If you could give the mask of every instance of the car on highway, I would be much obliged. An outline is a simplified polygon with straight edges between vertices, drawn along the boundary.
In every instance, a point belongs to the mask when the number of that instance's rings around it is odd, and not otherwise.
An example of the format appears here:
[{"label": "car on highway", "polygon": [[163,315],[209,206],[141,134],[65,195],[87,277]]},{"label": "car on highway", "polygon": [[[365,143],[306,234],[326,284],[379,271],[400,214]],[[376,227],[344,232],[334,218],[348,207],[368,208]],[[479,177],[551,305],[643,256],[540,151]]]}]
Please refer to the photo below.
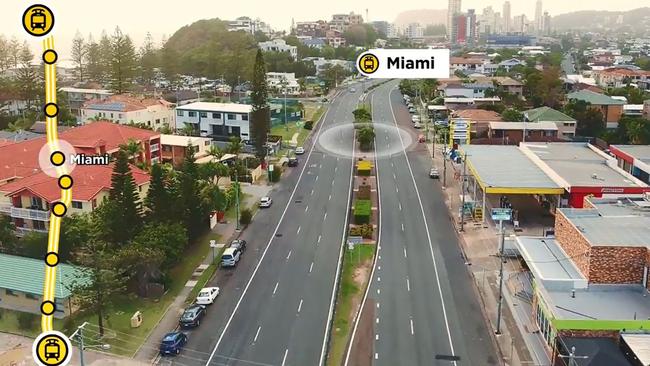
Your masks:
[{"label": "car on highway", "polygon": [[184,328],[197,327],[200,325],[201,319],[205,316],[206,312],[206,307],[202,305],[196,304],[191,305],[185,309],[179,320],[180,327]]},{"label": "car on highway", "polygon": [[186,334],[178,331],[165,334],[161,342],[159,349],[161,355],[179,355],[183,347],[187,342],[188,338]]},{"label": "car on highway", "polygon": [[297,147],[295,150],[295,154],[297,155],[301,155],[305,153],[305,149],[302,147]]},{"label": "car on highway", "polygon": [[201,290],[197,296],[196,301],[197,304],[202,305],[208,305],[213,304],[218,295],[219,295],[220,291],[219,287],[206,287],[202,289]]},{"label": "car on highway", "polygon": [[292,158],[288,158],[287,166],[288,165],[290,167],[294,167],[298,166],[298,159],[295,157],[290,157]]},{"label": "car on highway", "polygon": [[432,179],[439,179],[439,172],[437,168],[431,168],[429,173],[429,177]]},{"label": "car on highway", "polygon": [[221,259],[221,266],[224,267],[235,267],[239,261],[241,256],[241,252],[239,249],[233,248],[227,248],[223,253]]},{"label": "car on highway", "polygon": [[259,207],[262,208],[267,208],[271,207],[272,203],[272,199],[270,197],[266,196],[265,196],[261,198],[259,202]]},{"label": "car on highway", "polygon": [[232,241],[229,246],[230,248],[234,248],[239,250],[243,253],[246,249],[247,242],[245,241],[247,240],[240,239],[236,239]]}]

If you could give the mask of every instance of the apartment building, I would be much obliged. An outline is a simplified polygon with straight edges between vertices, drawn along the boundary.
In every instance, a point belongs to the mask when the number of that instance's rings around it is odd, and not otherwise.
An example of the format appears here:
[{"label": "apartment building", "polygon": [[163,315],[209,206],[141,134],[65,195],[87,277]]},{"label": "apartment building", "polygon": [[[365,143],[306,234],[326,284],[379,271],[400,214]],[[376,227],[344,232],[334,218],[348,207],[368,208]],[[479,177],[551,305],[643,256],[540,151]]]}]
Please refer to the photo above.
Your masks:
[{"label": "apartment building", "polygon": [[224,103],[198,102],[184,105],[176,108],[176,129],[182,129],[186,126],[190,126],[202,137],[209,137],[216,141],[227,141],[232,137],[238,137],[243,141],[247,141],[251,139],[250,130],[250,117],[252,110],[252,106],[246,104]]},{"label": "apartment building", "polygon": [[272,40],[258,43],[258,47],[263,51],[268,52],[287,52],[295,61],[297,58],[297,46],[288,45],[285,40],[281,39],[274,39]]},{"label": "apartment building", "polygon": [[68,87],[65,87],[58,89],[62,92],[66,94],[69,111],[77,118],[77,122],[82,122],[81,113],[81,109],[85,103],[91,100],[97,100],[102,101],[107,99],[113,94],[110,90],[102,89],[78,88]]},{"label": "apartment building", "polygon": [[126,124],[141,123],[155,130],[165,127],[173,128],[174,124],[174,113],[173,104],[168,102],[163,99],[155,99],[139,98],[127,95],[113,95],[103,99],[94,99],[85,102],[81,108],[81,119],[83,123],[90,123],[94,120],[109,120],[121,124]]}]

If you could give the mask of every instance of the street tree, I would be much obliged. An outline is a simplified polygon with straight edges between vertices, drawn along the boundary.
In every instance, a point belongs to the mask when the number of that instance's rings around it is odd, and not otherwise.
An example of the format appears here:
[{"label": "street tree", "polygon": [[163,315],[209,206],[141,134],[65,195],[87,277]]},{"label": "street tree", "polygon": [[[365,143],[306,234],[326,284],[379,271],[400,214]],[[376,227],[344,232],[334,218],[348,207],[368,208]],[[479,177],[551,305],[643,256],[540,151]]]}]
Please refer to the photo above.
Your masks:
[{"label": "street tree", "polygon": [[358,130],[357,135],[357,141],[359,142],[359,146],[362,151],[368,151],[372,149],[373,143],[375,136],[374,129],[370,126],[365,126]]},{"label": "street tree", "polygon": [[140,226],[141,220],[139,197],[135,181],[129,164],[127,155],[123,150],[119,150],[114,164],[111,182],[111,189],[109,193],[109,200],[112,204],[107,211],[108,215],[106,224],[109,228],[114,243],[121,245],[125,244],[134,237]]},{"label": "street tree", "polygon": [[191,144],[187,146],[187,151],[179,173],[178,190],[180,204],[182,209],[181,214],[190,239],[196,238],[199,234],[207,221],[207,212],[202,204],[199,192],[199,174],[194,155],[195,149]]},{"label": "street tree", "polygon": [[159,164],[153,164],[151,168],[151,178],[148,192],[144,202],[146,222],[156,222],[160,223],[174,220],[176,218],[170,215],[173,211],[174,204],[170,195],[167,184],[165,180],[165,173],[163,167]]},{"label": "street tree", "polygon": [[564,113],[572,117],[577,120],[576,134],[581,136],[598,137],[605,131],[605,124],[604,117],[598,109],[591,107],[590,103],[580,100],[571,100],[564,106]]},{"label": "street tree", "polygon": [[504,121],[511,122],[520,122],[524,120],[524,118],[523,113],[516,109],[512,108],[506,108],[501,114],[501,116]]},{"label": "street tree", "polygon": [[256,157],[263,161],[265,159],[267,151],[266,144],[267,139],[270,128],[270,113],[268,103],[268,94],[266,78],[266,68],[262,51],[258,49],[253,70],[251,97],[252,110],[251,115],[251,124],[252,134]]}]

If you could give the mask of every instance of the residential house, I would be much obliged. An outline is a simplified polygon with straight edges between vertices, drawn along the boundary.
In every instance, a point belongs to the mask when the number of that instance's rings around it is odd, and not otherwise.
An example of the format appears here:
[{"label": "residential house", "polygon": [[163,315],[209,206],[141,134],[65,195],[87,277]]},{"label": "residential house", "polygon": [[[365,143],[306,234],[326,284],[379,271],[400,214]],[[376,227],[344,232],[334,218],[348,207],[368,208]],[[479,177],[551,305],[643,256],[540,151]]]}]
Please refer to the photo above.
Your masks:
[{"label": "residential house", "polygon": [[78,123],[83,122],[81,114],[81,109],[85,103],[91,100],[97,100],[102,101],[108,98],[113,94],[110,90],[102,89],[81,88],[65,87],[58,89],[65,94],[67,98],[68,106],[70,113],[76,117]]},{"label": "residential house", "polygon": [[325,38],[327,42],[327,44],[334,48],[337,48],[341,46],[345,46],[347,41],[343,35],[343,32],[339,30],[330,28],[326,32],[326,34]]},{"label": "residential house", "polygon": [[461,110],[457,110],[452,113],[452,118],[458,118],[470,121],[471,131],[475,137],[486,137],[488,131],[490,122],[499,122],[503,120],[500,114],[494,111],[481,109],[463,109]]},{"label": "residential house", "polygon": [[590,104],[592,108],[596,108],[601,112],[606,123],[606,128],[616,128],[623,113],[623,106],[625,102],[603,94],[599,94],[588,90],[583,90],[571,93],[566,96],[567,100],[581,100]]},{"label": "residential house", "polygon": [[288,45],[285,40],[281,39],[274,39],[272,40],[258,43],[258,47],[265,52],[287,52],[295,61],[297,58],[297,46]]},{"label": "residential house", "polygon": [[309,37],[311,38],[306,38],[300,39],[300,42],[306,46],[312,48],[320,49],[324,47],[326,44],[326,40],[323,38],[313,38]]},{"label": "residential house", "polygon": [[494,89],[494,85],[491,83],[465,83],[461,84],[448,84],[443,90],[445,96],[450,97],[480,98],[484,98],[487,90],[491,90]]},{"label": "residential house", "polygon": [[294,73],[270,72],[266,72],[267,80],[267,84],[270,90],[275,92],[279,95],[285,94],[292,96],[296,96],[300,94],[300,85],[297,80]]},{"label": "residential house", "polygon": [[515,58],[511,58],[511,59],[504,60],[498,64],[499,68],[503,68],[506,72],[510,72],[514,67],[519,66],[524,66],[527,64],[523,61]]},{"label": "residential house", "polygon": [[[40,315],[43,298],[43,286],[45,274],[43,260],[4,254],[0,254],[0,303],[0,308]],[[59,263],[56,268],[57,276],[54,292],[55,311],[53,317],[59,319],[66,318],[75,312],[78,308],[75,303],[73,294],[70,289],[74,283],[82,285],[90,282],[83,267],[79,267],[63,263]]]},{"label": "residential house", "polygon": [[231,137],[235,137],[239,138],[243,141],[249,141],[252,137],[250,134],[250,117],[252,110],[252,106],[247,104],[225,103],[198,102],[176,107],[176,129],[182,129],[186,126],[190,126],[202,137],[209,137],[216,141],[228,141]]},{"label": "residential house", "polygon": [[325,32],[329,29],[329,25],[326,21],[322,20],[317,21],[303,22],[297,22],[294,30],[297,37],[298,36],[321,37],[325,37]]},{"label": "residential house", "polygon": [[160,134],[161,148],[161,161],[164,163],[169,163],[176,167],[180,167],[186,156],[190,145],[195,149],[194,156],[197,159],[202,158],[207,156],[209,150],[212,145],[212,139],[204,137],[186,136],[164,134]]},{"label": "residential house", "polygon": [[81,108],[81,118],[84,123],[88,123],[95,119],[108,120],[121,124],[141,123],[153,129],[157,129],[174,126],[174,117],[173,104],[161,99],[153,99],[139,98],[127,95],[113,95],[103,99],[97,99],[86,101]]},{"label": "residential house", "polygon": [[558,137],[571,138],[575,136],[576,126],[576,120],[573,118],[561,112],[549,107],[538,107],[540,108],[531,109],[523,112],[525,121],[530,122],[550,122],[555,123],[558,129]]},{"label": "residential house", "polygon": [[471,73],[483,73],[484,69],[483,67],[487,62],[486,60],[479,58],[452,57],[451,57],[450,60],[450,70],[453,75],[456,71],[460,71],[466,74]]},{"label": "residential house", "polygon": [[555,123],[551,122],[538,122],[534,123],[520,122],[489,122],[488,127],[488,138],[494,141],[498,141],[500,138],[506,144],[518,143],[526,140],[533,141],[556,141],[558,136],[558,129]]},{"label": "residential house", "polygon": [[[523,95],[523,83],[510,77],[489,77],[486,81],[496,82],[502,89],[510,94],[513,94],[522,97]],[[483,82],[480,79],[476,81]]]},{"label": "residential house", "polygon": [[609,87],[620,88],[630,84],[633,84],[645,90],[650,90],[650,71],[636,70],[632,70],[625,68],[615,67],[593,72],[594,80],[601,86],[606,88]]}]

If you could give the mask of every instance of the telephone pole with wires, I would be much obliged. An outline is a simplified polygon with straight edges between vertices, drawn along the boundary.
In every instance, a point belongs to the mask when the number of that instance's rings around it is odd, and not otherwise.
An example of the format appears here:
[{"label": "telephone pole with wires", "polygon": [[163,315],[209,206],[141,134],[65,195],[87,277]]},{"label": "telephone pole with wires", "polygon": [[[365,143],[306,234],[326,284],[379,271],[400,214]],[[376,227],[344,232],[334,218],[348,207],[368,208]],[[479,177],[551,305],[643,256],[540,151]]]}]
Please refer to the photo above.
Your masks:
[{"label": "telephone pole with wires", "polygon": [[587,359],[590,357],[586,356],[577,356],[576,354],[576,350],[575,346],[572,346],[571,349],[570,353],[568,355],[564,355],[560,354],[559,357],[563,359],[568,359],[568,363],[567,366],[578,366],[577,359]]},{"label": "telephone pole with wires", "polygon": [[84,327],[89,323],[85,322],[81,325],[80,325],[70,337],[70,340],[77,339],[79,343],[79,361],[81,366],[85,366],[84,357],[84,338],[83,333]]}]

